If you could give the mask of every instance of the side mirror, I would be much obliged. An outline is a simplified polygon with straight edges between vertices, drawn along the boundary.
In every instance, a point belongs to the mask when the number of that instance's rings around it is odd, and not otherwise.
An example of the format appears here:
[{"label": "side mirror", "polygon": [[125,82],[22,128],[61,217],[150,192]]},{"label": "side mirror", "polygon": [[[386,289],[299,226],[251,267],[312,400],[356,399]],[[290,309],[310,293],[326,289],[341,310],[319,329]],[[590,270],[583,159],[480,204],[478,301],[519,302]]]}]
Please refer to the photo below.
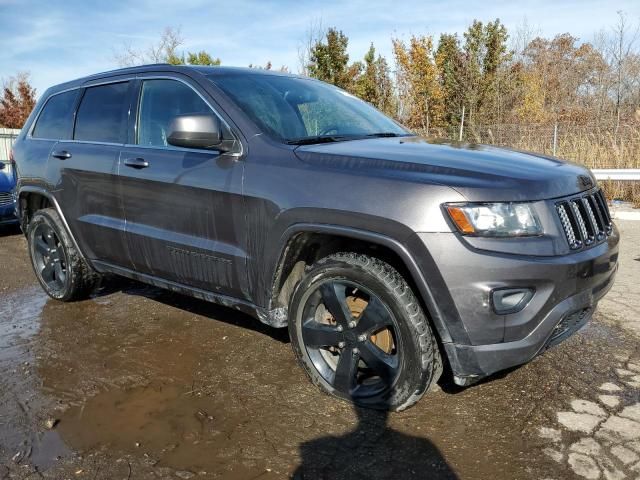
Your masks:
[{"label": "side mirror", "polygon": [[188,148],[211,149],[223,151],[220,147],[222,139],[220,120],[216,117],[212,115],[202,114],[188,114],[175,116],[169,126],[169,134],[166,141],[171,145]]},{"label": "side mirror", "polygon": [[5,168],[5,163],[2,161],[0,161],[0,170],[4,170],[6,167]]}]

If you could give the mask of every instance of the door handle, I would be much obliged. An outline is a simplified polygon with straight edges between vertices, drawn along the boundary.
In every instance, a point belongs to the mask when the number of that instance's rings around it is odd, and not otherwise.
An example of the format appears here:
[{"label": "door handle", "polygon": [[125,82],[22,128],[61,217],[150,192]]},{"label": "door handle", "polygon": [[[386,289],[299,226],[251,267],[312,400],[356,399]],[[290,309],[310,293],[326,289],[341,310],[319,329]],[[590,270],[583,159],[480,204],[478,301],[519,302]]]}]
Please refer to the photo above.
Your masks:
[{"label": "door handle", "polygon": [[71,158],[72,154],[69,152],[65,150],[60,150],[62,151],[55,151],[51,153],[51,157],[57,158],[61,160],[65,160]]},{"label": "door handle", "polygon": [[131,158],[124,160],[124,165],[125,165],[132,168],[141,169],[146,168],[150,165],[149,164],[145,159],[141,158],[137,157],[139,158]]}]

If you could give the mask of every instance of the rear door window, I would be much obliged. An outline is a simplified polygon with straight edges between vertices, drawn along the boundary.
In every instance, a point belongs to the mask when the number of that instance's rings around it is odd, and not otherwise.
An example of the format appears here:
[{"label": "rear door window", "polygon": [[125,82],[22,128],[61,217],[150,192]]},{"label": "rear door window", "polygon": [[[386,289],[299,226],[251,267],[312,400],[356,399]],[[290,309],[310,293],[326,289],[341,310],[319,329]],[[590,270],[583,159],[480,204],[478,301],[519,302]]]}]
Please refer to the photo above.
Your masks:
[{"label": "rear door window", "polygon": [[66,140],[70,138],[73,122],[73,112],[76,100],[78,94],[78,90],[73,90],[51,96],[47,101],[35,124],[32,134],[34,138],[50,139],[57,140]]},{"label": "rear door window", "polygon": [[128,104],[128,94],[129,82],[121,82],[86,88],[77,113],[74,135],[75,140],[109,143],[123,143],[126,135]]}]

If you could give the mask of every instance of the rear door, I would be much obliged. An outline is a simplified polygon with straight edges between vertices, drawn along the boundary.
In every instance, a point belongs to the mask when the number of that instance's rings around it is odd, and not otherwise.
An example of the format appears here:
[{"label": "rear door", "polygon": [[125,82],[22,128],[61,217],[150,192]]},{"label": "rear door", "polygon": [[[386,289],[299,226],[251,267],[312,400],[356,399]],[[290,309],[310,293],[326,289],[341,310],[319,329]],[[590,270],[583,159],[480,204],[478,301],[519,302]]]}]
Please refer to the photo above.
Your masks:
[{"label": "rear door", "polygon": [[[243,242],[244,206],[241,196],[243,165],[233,154],[222,154],[218,151],[173,147],[167,143],[169,123],[176,115],[206,113],[217,114],[206,99],[206,93],[182,76],[155,78],[151,75],[139,79],[136,129],[131,129],[130,145],[123,149],[120,160],[120,180],[122,187],[122,198],[127,224],[126,238],[134,268],[140,272],[200,289],[243,298],[243,288],[246,278],[246,254]],[[229,128],[225,126],[224,141],[239,146]]]},{"label": "rear door", "polygon": [[126,248],[124,211],[119,196],[117,176],[119,153],[126,139],[132,82],[124,80],[87,87],[81,90],[81,99],[76,112],[72,140],[59,141],[52,149],[50,162],[55,162],[54,168],[60,171],[58,190],[59,202],[80,248],[88,258],[130,268],[131,264]]},{"label": "rear door", "polygon": [[49,183],[55,187],[50,189],[60,204],[59,192],[60,164],[58,160],[50,157],[50,153],[54,150],[54,146],[61,140],[68,140],[72,137],[74,115],[81,89],[73,89],[56,93],[50,96],[45,102],[30,130],[26,135],[24,142],[17,141],[14,148],[19,159],[19,168],[21,177],[27,180],[30,185],[37,185],[46,190]]}]

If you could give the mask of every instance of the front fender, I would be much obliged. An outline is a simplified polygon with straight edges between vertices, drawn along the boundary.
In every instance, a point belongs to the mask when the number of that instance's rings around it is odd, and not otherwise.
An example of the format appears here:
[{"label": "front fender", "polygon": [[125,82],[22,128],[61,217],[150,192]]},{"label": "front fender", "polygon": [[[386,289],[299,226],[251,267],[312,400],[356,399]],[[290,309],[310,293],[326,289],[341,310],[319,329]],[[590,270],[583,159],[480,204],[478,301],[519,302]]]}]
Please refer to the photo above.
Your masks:
[{"label": "front fender", "polygon": [[[282,262],[288,247],[296,236],[301,233],[316,233],[349,238],[385,247],[397,254],[407,269],[418,290],[418,294],[425,305],[442,342],[447,343],[454,341],[461,343],[468,343],[468,336],[456,310],[447,307],[453,305],[453,301],[446,289],[439,286],[445,287],[444,282],[435,263],[418,238],[416,234],[410,231],[399,232],[398,236],[392,236],[343,225],[311,223],[301,222],[289,226],[282,234],[278,242],[277,254],[273,255],[266,273],[273,281],[277,275],[278,267]],[[422,255],[421,264],[429,266],[429,271],[423,271],[416,261],[415,255]],[[443,312],[443,305],[447,311]]]}]

